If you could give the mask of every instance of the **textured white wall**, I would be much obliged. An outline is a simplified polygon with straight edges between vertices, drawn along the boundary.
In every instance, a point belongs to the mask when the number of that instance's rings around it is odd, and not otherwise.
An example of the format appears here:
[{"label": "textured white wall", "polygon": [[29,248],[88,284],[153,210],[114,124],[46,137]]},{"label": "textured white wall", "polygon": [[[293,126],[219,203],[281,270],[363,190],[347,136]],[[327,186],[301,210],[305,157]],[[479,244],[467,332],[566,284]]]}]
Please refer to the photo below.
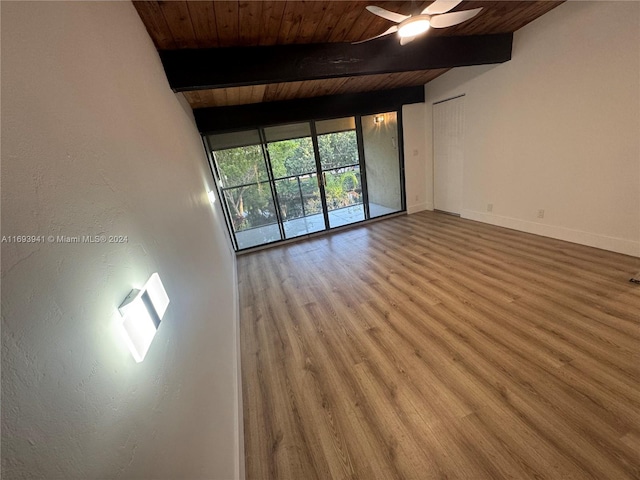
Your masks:
[{"label": "textured white wall", "polygon": [[385,114],[385,121],[377,125],[374,120],[375,115],[362,116],[362,123],[363,144],[366,163],[366,173],[368,196],[369,202],[384,206],[398,211],[402,208],[400,182],[400,170],[398,146],[398,131],[396,114],[392,112]]},{"label": "textured white wall", "polygon": [[[603,2],[567,2],[517,32],[514,39],[513,60],[502,65],[457,68],[426,85],[426,143],[431,146],[431,103],[465,93],[464,194],[462,216],[473,219],[634,255],[640,254],[640,3],[607,1]],[[423,191],[430,192],[432,180],[428,175]],[[427,166],[432,163],[432,149],[428,148]],[[540,209],[546,210],[543,219],[536,218]],[[493,203],[493,213],[486,212],[488,203]]]},{"label": "textured white wall", "polygon": [[432,165],[431,157],[427,155],[427,147],[425,131],[425,113],[426,109],[424,103],[403,105],[402,110],[405,174],[405,187],[407,211],[409,214],[428,209],[433,210],[433,195],[432,182],[427,182],[427,178],[431,179]]},{"label": "textured white wall", "polygon": [[[235,261],[227,240],[219,204],[212,210],[205,193],[212,181],[191,112],[169,88],[159,58],[131,2],[2,2],[2,235],[127,235],[126,244],[2,243],[2,479],[230,479],[239,476],[238,384]],[[172,301],[144,363],[136,364],[113,327],[117,307],[132,287],[141,285],[155,271],[159,272]]]}]

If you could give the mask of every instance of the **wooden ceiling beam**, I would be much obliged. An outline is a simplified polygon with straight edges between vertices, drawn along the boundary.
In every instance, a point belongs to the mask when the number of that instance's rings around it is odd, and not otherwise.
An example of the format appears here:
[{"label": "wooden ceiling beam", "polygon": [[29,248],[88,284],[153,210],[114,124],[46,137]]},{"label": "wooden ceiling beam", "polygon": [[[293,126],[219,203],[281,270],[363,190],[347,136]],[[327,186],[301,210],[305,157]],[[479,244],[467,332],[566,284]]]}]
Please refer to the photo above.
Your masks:
[{"label": "wooden ceiling beam", "polygon": [[419,40],[401,47],[396,38],[386,38],[357,45],[346,43],[303,44],[267,46],[172,50],[163,50],[159,52],[171,88],[175,91],[184,91],[289,82],[447,68],[475,65],[502,63],[511,59],[513,33],[449,37],[431,37]]},{"label": "wooden ceiling beam", "polygon": [[230,106],[201,108],[195,109],[194,114],[197,126],[200,132],[204,134],[208,133],[256,128],[262,126],[301,122],[313,119],[319,120],[323,119],[372,114],[398,110],[405,104],[424,102],[425,97],[424,86],[417,86],[369,92],[319,96],[308,98]]}]

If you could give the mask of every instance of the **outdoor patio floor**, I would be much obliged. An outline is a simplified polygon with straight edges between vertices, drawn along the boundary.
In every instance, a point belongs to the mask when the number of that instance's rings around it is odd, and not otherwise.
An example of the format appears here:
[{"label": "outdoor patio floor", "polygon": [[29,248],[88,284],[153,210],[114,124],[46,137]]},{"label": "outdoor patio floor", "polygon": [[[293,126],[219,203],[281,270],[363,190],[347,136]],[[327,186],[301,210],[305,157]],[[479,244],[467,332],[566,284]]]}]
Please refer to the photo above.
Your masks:
[{"label": "outdoor patio floor", "polygon": [[[264,226],[236,232],[236,237],[239,249],[244,249],[276,241],[281,239],[279,229],[277,223]],[[285,235],[287,239],[292,238],[324,230],[325,228],[323,214],[316,214],[290,220],[284,222]],[[330,211],[329,212],[329,219],[330,227],[333,228],[359,222],[364,220],[364,206],[361,204]],[[370,216],[373,218],[396,212],[397,210],[377,204],[370,204]]]}]

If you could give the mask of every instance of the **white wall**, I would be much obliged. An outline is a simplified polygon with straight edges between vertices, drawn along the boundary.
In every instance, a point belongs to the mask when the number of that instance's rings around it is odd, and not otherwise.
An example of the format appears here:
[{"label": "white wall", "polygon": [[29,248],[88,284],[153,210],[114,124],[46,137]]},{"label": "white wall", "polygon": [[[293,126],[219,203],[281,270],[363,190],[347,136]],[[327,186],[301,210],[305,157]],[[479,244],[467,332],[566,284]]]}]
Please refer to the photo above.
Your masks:
[{"label": "white wall", "polygon": [[[126,244],[65,244],[49,242],[34,244],[2,243],[2,478],[93,479],[237,479],[240,446],[237,347],[237,296],[234,273],[235,260],[227,239],[219,204],[212,210],[205,193],[212,181],[190,110],[169,89],[159,58],[131,2],[8,2],[2,1],[2,235],[127,235]],[[158,271],[172,300],[145,361],[136,365],[114,327],[118,306],[132,287],[141,285],[154,271]]]},{"label": "white wall", "polygon": [[[462,217],[473,219],[634,255],[640,254],[640,4],[634,2],[567,2],[515,33],[512,61],[500,65],[457,68],[426,85],[426,142],[431,145],[433,102],[465,93],[464,193]],[[428,175],[421,189],[428,194],[431,190],[432,150],[428,147],[425,168]],[[543,219],[536,218],[540,209],[546,210]],[[486,212],[488,203],[493,203],[493,213]]]},{"label": "white wall", "polygon": [[426,209],[433,210],[433,183],[426,181],[428,173],[427,152],[425,114],[426,109],[424,102],[415,104],[403,105],[402,110],[405,175],[405,189],[407,209],[407,213],[411,214]]}]

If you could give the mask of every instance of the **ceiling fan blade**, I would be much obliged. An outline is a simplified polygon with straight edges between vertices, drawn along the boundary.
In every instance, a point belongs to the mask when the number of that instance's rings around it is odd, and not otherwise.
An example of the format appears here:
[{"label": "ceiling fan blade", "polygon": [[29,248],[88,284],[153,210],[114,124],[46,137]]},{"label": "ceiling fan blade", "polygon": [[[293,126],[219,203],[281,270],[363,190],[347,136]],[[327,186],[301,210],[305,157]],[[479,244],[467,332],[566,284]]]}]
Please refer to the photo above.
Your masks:
[{"label": "ceiling fan blade", "polygon": [[376,36],[367,39],[352,43],[353,45],[358,44],[364,43],[389,34],[397,32],[398,28],[398,26],[392,26],[384,32]]},{"label": "ceiling fan blade", "polygon": [[411,36],[409,37],[401,37],[400,40],[400,46],[405,45],[413,41],[417,36]]},{"label": "ceiling fan blade", "polygon": [[440,15],[435,16],[431,18],[430,23],[431,27],[436,28],[443,28],[453,26],[461,23],[472,18],[478,14],[482,9],[482,7],[471,10],[447,13]]},{"label": "ceiling fan blade", "polygon": [[445,13],[451,10],[463,1],[461,0],[436,0],[422,11],[421,14],[427,14],[432,15]]},{"label": "ceiling fan blade", "polygon": [[409,18],[409,16],[403,15],[393,12],[387,10],[380,7],[374,6],[367,6],[366,9],[370,12],[376,15],[386,19],[394,22],[399,23]]}]

